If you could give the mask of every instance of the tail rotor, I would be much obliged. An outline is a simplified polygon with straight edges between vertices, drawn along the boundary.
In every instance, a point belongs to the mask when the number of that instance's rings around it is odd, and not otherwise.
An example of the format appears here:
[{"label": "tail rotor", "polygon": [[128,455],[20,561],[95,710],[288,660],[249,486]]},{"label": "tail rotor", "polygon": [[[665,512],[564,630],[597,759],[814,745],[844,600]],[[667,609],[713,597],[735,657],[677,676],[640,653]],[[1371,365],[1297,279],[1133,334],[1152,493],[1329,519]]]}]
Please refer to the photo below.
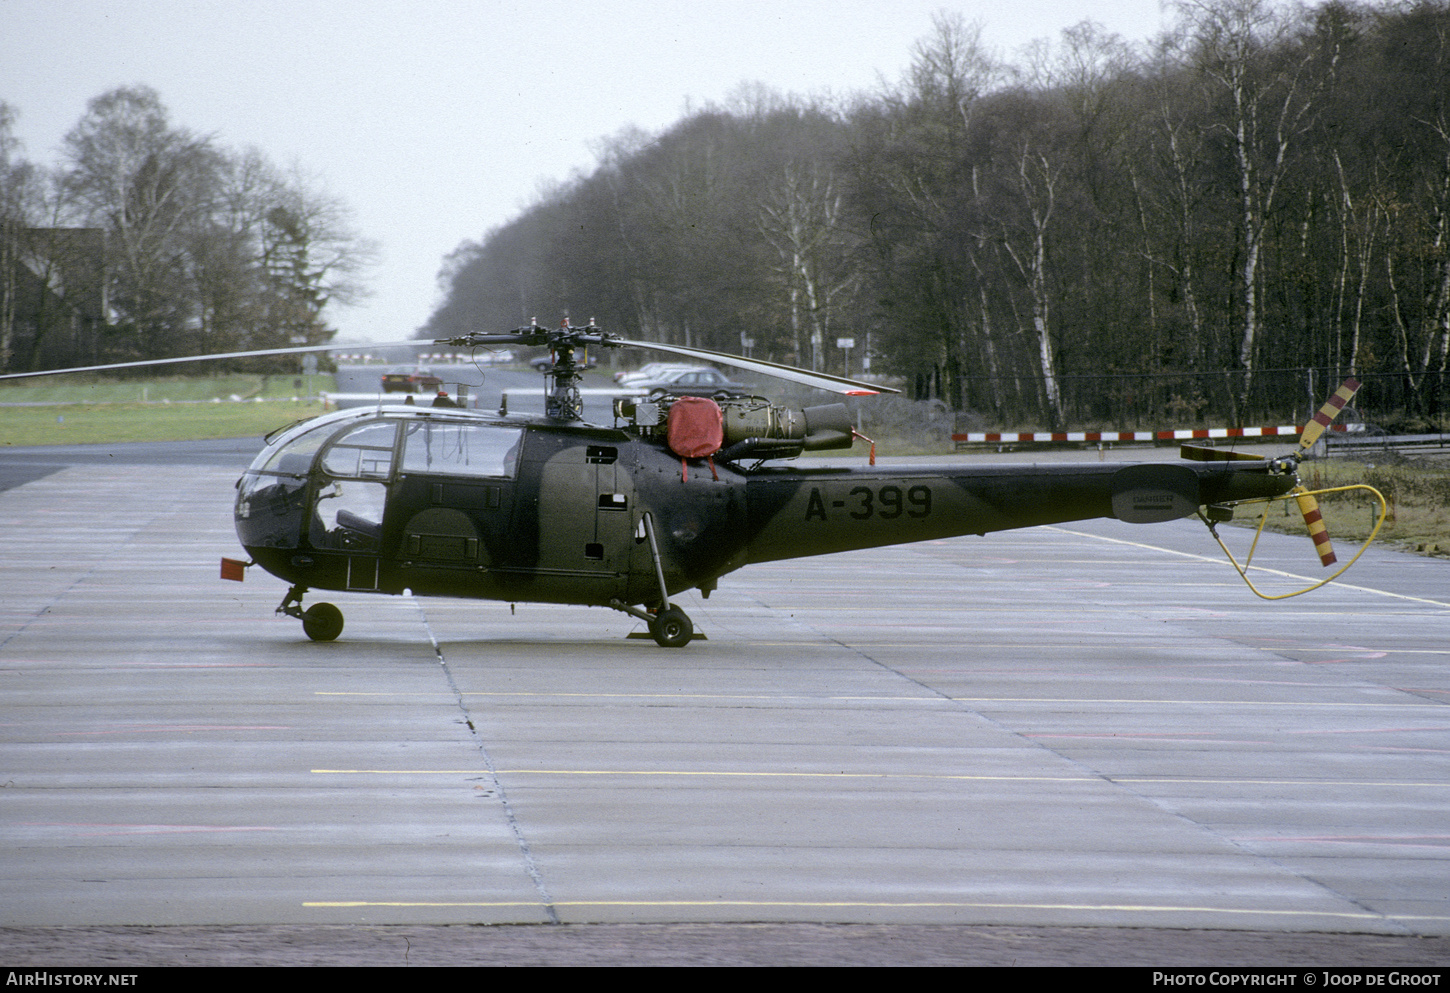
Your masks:
[{"label": "tail rotor", "polygon": [[[1293,456],[1296,463],[1309,451],[1353,398],[1362,384],[1352,377],[1343,383],[1305,426],[1297,449]],[[1322,564],[1325,568],[1337,562],[1315,495],[1301,485],[1292,491]]]},{"label": "tail rotor", "polygon": [[[1271,461],[1280,471],[1297,471],[1299,463],[1352,399],[1362,384],[1352,377],[1344,382],[1304,427],[1297,448],[1288,455]],[[1297,485],[1290,494],[1294,497],[1323,566],[1328,567],[1337,561],[1315,494],[1302,485]],[[1216,449],[1185,445],[1180,450],[1181,458],[1199,461],[1259,460],[1257,456],[1228,449]]]},{"label": "tail rotor", "polygon": [[[1295,474],[1296,485],[1287,495],[1266,499],[1263,513],[1246,560],[1241,564],[1226,547],[1214,528],[1215,521],[1204,515],[1205,521],[1234,566],[1253,592],[1265,599],[1281,599],[1302,594],[1318,588],[1337,578],[1352,565],[1374,539],[1385,519],[1387,507],[1383,495],[1365,483],[1311,490],[1297,481],[1299,463],[1351,401],[1361,386],[1357,380],[1350,378],[1343,383],[1304,427],[1297,447],[1287,455],[1268,460],[1270,471]],[[1269,509],[1276,502],[1293,497],[1324,569],[1338,563],[1319,505],[1318,496],[1330,493],[1345,493],[1351,491],[1365,493],[1378,504],[1377,520],[1364,544],[1354,556],[1330,575],[1294,592],[1272,595],[1260,591],[1249,578],[1248,572],[1259,538],[1268,520]],[[1226,450],[1183,446],[1181,457],[1202,461],[1225,461],[1256,458],[1251,455]]]}]

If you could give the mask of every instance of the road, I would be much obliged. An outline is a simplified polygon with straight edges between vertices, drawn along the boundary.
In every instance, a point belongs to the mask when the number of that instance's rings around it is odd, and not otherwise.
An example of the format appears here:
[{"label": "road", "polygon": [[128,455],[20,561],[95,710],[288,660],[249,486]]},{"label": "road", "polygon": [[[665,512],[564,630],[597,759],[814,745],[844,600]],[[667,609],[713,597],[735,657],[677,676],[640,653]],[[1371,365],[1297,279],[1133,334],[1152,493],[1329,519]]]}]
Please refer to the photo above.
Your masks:
[{"label": "road", "polygon": [[[1168,963],[1189,952],[1228,961],[1444,962],[1450,953],[1450,674],[1450,563],[1372,548],[1345,581],[1298,601],[1260,602],[1229,572],[1196,522],[1136,527],[1105,521],[750,567],[682,604],[709,639],[674,652],[627,636],[643,626],[607,610],[338,595],[348,628],[335,644],[308,643],[295,621],[272,615],[284,585],[253,570],[243,585],[217,579],[218,558],[241,553],[231,529],[232,451],[122,448],[0,454],[0,479],[21,479],[0,494],[0,786],[0,953],[90,947],[134,961],[152,946],[281,952],[301,933],[349,961],[368,961],[366,935],[384,933],[449,944],[439,925],[496,924],[531,948],[669,948],[651,961],[737,961],[725,949],[794,947],[769,961],[984,961],[1009,944],[1017,961]],[[1268,536],[1284,572],[1310,573],[1308,543]],[[25,480],[5,466],[55,467]]]}]

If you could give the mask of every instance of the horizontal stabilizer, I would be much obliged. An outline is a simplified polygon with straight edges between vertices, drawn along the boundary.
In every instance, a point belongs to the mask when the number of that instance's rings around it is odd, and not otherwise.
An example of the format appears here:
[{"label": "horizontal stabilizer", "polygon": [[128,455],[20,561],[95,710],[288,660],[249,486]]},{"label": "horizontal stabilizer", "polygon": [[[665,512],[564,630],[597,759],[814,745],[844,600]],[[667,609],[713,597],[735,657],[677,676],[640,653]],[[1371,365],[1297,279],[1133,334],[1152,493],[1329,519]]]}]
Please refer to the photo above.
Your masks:
[{"label": "horizontal stabilizer", "polygon": [[1181,445],[1180,450],[1180,457],[1186,460],[1199,461],[1229,461],[1244,460],[1261,461],[1263,457],[1232,450],[1188,445]]}]

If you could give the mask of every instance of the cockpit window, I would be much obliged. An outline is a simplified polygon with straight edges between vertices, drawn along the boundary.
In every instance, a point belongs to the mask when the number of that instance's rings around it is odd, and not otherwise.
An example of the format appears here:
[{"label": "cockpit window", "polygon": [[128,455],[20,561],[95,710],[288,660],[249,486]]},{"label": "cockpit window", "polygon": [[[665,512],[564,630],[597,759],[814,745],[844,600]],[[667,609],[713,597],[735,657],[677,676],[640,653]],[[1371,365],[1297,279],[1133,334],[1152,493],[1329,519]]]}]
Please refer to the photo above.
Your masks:
[{"label": "cockpit window", "polygon": [[305,476],[310,471],[312,460],[324,443],[337,429],[332,425],[325,425],[301,434],[279,448],[259,467],[260,471],[298,476]]},{"label": "cockpit window", "polygon": [[512,477],[515,473],[523,429],[496,425],[430,420],[409,423],[406,427],[402,468],[404,472],[493,477]]}]

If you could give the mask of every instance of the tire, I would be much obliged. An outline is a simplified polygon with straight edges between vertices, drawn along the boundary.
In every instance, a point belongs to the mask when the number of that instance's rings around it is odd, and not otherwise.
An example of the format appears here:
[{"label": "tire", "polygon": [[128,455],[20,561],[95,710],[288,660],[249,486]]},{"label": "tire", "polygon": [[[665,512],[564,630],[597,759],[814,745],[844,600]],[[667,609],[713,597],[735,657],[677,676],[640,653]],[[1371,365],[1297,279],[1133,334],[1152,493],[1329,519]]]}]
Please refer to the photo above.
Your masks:
[{"label": "tire", "polygon": [[335,606],[326,602],[315,604],[304,612],[302,619],[304,631],[312,641],[334,641],[341,633],[344,626],[343,613]]},{"label": "tire", "polygon": [[693,637],[693,625],[685,612],[677,607],[671,606],[659,612],[650,624],[650,631],[659,646],[669,648],[677,648],[687,646]]}]

